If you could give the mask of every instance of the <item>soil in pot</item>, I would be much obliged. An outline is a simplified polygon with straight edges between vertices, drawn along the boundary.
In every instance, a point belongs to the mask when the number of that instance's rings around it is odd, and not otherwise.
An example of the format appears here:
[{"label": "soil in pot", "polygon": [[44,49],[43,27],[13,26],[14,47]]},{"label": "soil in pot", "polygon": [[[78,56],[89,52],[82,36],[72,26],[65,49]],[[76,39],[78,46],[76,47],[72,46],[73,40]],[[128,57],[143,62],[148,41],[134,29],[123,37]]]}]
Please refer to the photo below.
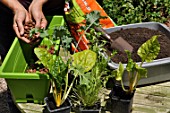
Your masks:
[{"label": "soil in pot", "polygon": [[[157,58],[155,59],[158,59],[170,57],[170,38],[168,38],[165,34],[160,31],[146,28],[141,28],[139,27],[137,28],[121,29],[121,30],[113,32],[109,34],[113,40],[114,40],[119,37],[123,37],[129,44],[133,46],[132,59],[137,62],[140,62],[141,60],[139,56],[137,55],[137,51],[140,46],[149,39],[153,36],[156,35],[160,35],[158,39],[159,43],[160,43],[160,47],[161,49],[159,54]],[[118,52],[112,59],[113,62],[117,63],[121,62],[123,63],[127,63],[127,57],[126,53],[120,52],[122,51],[116,51]],[[112,53],[113,49],[111,49],[109,44],[108,43],[105,47],[107,51],[107,54],[110,55]]]},{"label": "soil in pot", "polygon": [[27,68],[29,69],[26,69],[26,73],[36,73],[37,71],[41,73],[41,74],[45,74],[49,72],[49,70],[48,69],[41,65],[36,64],[32,64],[32,65]]},{"label": "soil in pot", "polygon": [[69,99],[67,98],[65,102],[59,107],[56,107],[56,104],[52,95],[49,96],[44,99],[49,113],[70,113],[71,111],[71,103]]},{"label": "soil in pot", "polygon": [[[134,97],[135,90],[134,89],[133,93],[127,93],[124,91],[123,90],[121,86],[119,85],[115,85],[109,95],[111,100],[111,107],[110,109],[112,113],[128,113],[132,112],[133,97]],[[129,86],[125,86],[126,90],[128,87]]]},{"label": "soil in pot", "polygon": [[[27,73],[36,73],[37,71],[41,73],[41,74],[45,74],[49,72],[50,71],[41,64],[36,63],[38,60],[37,56],[33,53],[32,58],[31,60],[30,58],[29,64],[26,70]],[[42,48],[43,48],[47,49],[50,54],[54,54],[55,52],[54,46],[53,46],[50,48],[48,50],[46,45],[40,45],[37,47]]]}]

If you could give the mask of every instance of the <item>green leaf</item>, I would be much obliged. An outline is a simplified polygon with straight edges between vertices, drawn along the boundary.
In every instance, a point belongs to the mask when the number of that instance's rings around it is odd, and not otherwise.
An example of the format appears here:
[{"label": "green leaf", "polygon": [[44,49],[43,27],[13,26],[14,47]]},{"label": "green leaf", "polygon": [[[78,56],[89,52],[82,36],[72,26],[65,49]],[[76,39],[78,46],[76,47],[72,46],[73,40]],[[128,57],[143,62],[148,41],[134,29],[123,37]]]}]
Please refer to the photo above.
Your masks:
[{"label": "green leaf", "polygon": [[82,76],[80,76],[80,85],[86,85],[84,86],[89,87],[91,85],[89,85],[91,81],[90,81],[92,76],[91,75],[90,73],[87,73]]},{"label": "green leaf", "polygon": [[54,31],[52,36],[53,38],[53,40],[57,40],[60,39],[61,41],[60,45],[63,46],[61,47],[67,50],[70,48],[70,45],[73,39],[71,36],[71,35],[67,28],[63,26],[56,26],[55,28],[54,26]]},{"label": "green leaf", "polygon": [[36,48],[35,47],[34,52],[42,64],[50,70],[52,68],[50,67],[54,65],[54,59],[53,55],[48,52],[47,49],[43,48]]},{"label": "green leaf", "polygon": [[66,81],[66,77],[68,72],[68,67],[69,61],[65,64],[61,57],[62,56],[57,56],[56,61],[55,59],[53,66],[52,64],[52,69],[51,67],[50,73],[55,83],[55,87],[56,86],[58,90],[63,86],[61,85],[65,85]]},{"label": "green leaf", "polygon": [[139,77],[146,78],[147,76],[147,69],[145,68],[139,67],[136,63],[136,67]]},{"label": "green leaf", "polygon": [[46,45],[49,49],[53,44],[53,43],[50,39],[46,38],[43,38],[42,43],[41,41],[41,45]]},{"label": "green leaf", "polygon": [[34,28],[30,30],[29,33],[29,37],[32,37],[34,35],[32,34],[38,33],[38,28]]},{"label": "green leaf", "polygon": [[54,31],[53,35],[55,35],[55,37],[62,37],[66,35],[67,33],[67,28],[63,26],[56,26],[52,29],[54,29]]},{"label": "green leaf", "polygon": [[40,37],[45,37],[49,36],[48,32],[46,31],[48,30],[42,30],[44,31],[40,32]]},{"label": "green leaf", "polygon": [[74,38],[70,38],[66,36],[61,37],[63,38],[62,41],[62,47],[65,48],[70,48],[70,45],[73,39]]},{"label": "green leaf", "polygon": [[86,15],[86,24],[91,24],[91,23],[95,24],[95,22],[98,22],[100,18],[102,18],[99,11],[95,10],[96,11],[93,11]]},{"label": "green leaf", "polygon": [[115,77],[117,81],[121,81],[122,79],[122,78],[124,71],[124,67],[122,63],[120,62],[119,61],[119,66],[117,70],[116,76]]},{"label": "green leaf", "polygon": [[96,53],[90,50],[85,50],[80,52],[79,52],[72,55],[73,59],[73,66],[78,67],[76,66],[81,67],[84,69],[84,72],[87,72],[92,69],[95,64],[97,56]]},{"label": "green leaf", "polygon": [[151,62],[158,56],[160,49],[160,45],[157,39],[159,37],[156,35],[154,36],[143,44],[141,46],[138,50],[137,52],[138,54],[141,58],[143,62],[146,61],[147,62]]},{"label": "green leaf", "polygon": [[133,71],[134,69],[135,63],[131,57],[131,52],[127,50],[125,50],[126,53],[128,58],[128,62],[126,66],[126,70],[129,72]]}]

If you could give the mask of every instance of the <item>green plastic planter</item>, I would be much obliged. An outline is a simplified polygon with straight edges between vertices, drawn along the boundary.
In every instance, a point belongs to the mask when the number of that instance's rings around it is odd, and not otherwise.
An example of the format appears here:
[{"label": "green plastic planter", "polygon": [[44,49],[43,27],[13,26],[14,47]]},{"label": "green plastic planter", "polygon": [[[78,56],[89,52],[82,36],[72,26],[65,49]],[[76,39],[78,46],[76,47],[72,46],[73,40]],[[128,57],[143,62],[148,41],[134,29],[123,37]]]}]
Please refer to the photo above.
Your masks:
[{"label": "green plastic planter", "polygon": [[[18,103],[21,102],[25,102],[38,103],[42,104],[44,103],[44,99],[47,95],[49,93],[50,85],[50,80],[48,75],[47,74],[29,73],[25,73],[25,71],[28,65],[28,63],[32,57],[34,53],[33,52],[33,48],[28,44],[22,41],[17,38],[16,37],[0,68],[0,78],[5,78],[5,79],[10,90],[14,101]],[[54,16],[52,17],[47,17],[47,19],[49,23],[48,27],[60,26],[64,25],[64,20],[63,16]]]}]

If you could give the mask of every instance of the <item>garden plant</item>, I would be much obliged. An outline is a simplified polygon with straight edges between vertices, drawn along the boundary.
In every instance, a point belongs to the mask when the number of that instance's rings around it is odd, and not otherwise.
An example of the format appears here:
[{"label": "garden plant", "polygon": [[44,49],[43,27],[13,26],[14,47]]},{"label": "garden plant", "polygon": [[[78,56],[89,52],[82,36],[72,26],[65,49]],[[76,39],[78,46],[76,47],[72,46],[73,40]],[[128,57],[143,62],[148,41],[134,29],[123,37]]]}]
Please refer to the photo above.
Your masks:
[{"label": "garden plant", "polygon": [[[133,97],[136,90],[136,88],[140,79],[142,78],[146,78],[147,76],[147,69],[141,66],[145,62],[151,62],[156,58],[159,53],[160,49],[160,45],[157,39],[160,37],[156,35],[141,45],[137,52],[141,59],[141,61],[139,64],[134,61],[133,60],[131,57],[131,53],[127,50],[125,50],[126,53],[128,57],[128,63],[126,64],[126,68],[124,68],[124,66],[120,61],[118,69],[114,70],[113,73],[113,75],[115,75],[116,82],[117,81],[110,94],[110,96],[113,102],[113,112],[126,113],[127,113],[131,112],[132,108],[131,109],[132,105]],[[126,72],[127,73],[126,76],[127,76],[129,85],[125,85],[123,80],[123,76]],[[123,105],[125,109],[120,109]],[[129,103],[130,104],[125,104],[125,103]]]},{"label": "garden plant", "polygon": [[[30,31],[30,37],[38,33],[42,39],[42,41],[39,46],[34,48],[34,52],[38,59],[35,64],[40,64],[44,66],[48,70],[47,73],[50,76],[52,89],[52,93],[54,100],[55,106],[51,109],[54,110],[63,106],[68,98],[71,90],[74,86],[74,91],[76,94],[78,100],[80,101],[81,105],[90,107],[94,105],[98,102],[100,102],[100,99],[98,95],[100,90],[105,86],[105,84],[110,76],[109,75],[110,70],[107,69],[108,59],[104,58],[105,57],[99,53],[104,50],[103,47],[106,41],[99,41],[96,37],[100,37],[101,33],[94,30],[93,26],[101,26],[97,23],[101,17],[99,11],[95,11],[86,15],[86,22],[87,26],[81,27],[78,32],[80,32],[83,30],[89,41],[90,41],[89,46],[90,49],[77,52],[77,54],[75,50],[70,53],[70,46],[73,40],[66,26],[54,27],[53,29],[53,33],[49,35],[48,30],[40,30],[35,28]],[[74,79],[69,79],[71,75]],[[90,96],[91,92],[95,95]],[[78,48],[78,44],[77,42],[76,48]],[[82,38],[80,35],[80,40]]]},{"label": "garden plant", "polygon": [[[100,17],[101,19],[100,12],[96,11],[93,11],[84,17],[86,21],[85,22],[86,26],[81,27],[78,31],[79,32],[85,31],[83,32],[85,33],[81,35],[83,36],[84,34],[89,41],[89,50],[86,50],[73,54],[73,59],[75,59],[73,63],[73,65],[76,69],[73,70],[74,73],[77,72],[79,76],[74,88],[73,89],[73,93],[76,98],[75,100],[80,108],[79,110],[81,111],[92,112],[100,112],[101,110],[101,97],[99,96],[100,90],[106,86],[106,84],[107,80],[112,77],[111,72],[112,71],[108,69],[108,63],[109,59],[106,59],[101,53],[105,51],[104,48],[105,43],[106,45],[106,41],[101,39],[100,37],[103,33],[95,31],[94,27],[100,27],[99,21]],[[82,37],[80,36],[80,41]],[[90,54],[91,52],[91,56],[89,56]],[[80,70],[78,71],[75,70]]]},{"label": "garden plant", "polygon": [[135,89],[137,85],[139,80],[143,77],[147,77],[147,69],[143,68],[142,65],[145,62],[151,62],[156,58],[159,53],[160,49],[160,46],[158,40],[157,41],[158,36],[153,36],[153,37],[143,44],[141,46],[138,50],[137,52],[141,59],[141,60],[140,64],[135,63],[131,57],[131,53],[129,51],[125,50],[127,54],[128,58],[128,62],[126,66],[126,71],[128,72],[129,84],[129,89],[124,88],[123,80],[122,77],[124,73],[124,67],[122,63],[120,61],[119,63],[119,67],[118,69],[113,71],[113,74],[116,75],[115,77],[117,81],[120,81],[123,89],[126,93],[132,93]]},{"label": "garden plant", "polygon": [[168,0],[118,0],[120,1],[112,0],[103,0],[103,7],[106,12],[113,20],[117,25],[124,25],[134,23],[145,22],[149,22],[153,21],[157,22],[164,23],[169,21],[170,7],[170,1]]}]

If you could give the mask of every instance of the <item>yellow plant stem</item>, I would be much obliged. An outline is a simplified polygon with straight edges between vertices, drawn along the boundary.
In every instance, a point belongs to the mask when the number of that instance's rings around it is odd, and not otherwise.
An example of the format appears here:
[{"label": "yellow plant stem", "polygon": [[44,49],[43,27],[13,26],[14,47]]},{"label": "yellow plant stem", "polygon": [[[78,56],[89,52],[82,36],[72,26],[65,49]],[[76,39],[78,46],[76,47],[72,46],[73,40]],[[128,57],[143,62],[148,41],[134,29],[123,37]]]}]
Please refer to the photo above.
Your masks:
[{"label": "yellow plant stem", "polygon": [[122,88],[125,92],[128,92],[127,88],[126,90],[123,83],[123,80],[121,80],[121,84]]},{"label": "yellow plant stem", "polygon": [[132,88],[135,87],[136,83],[137,83],[138,73],[138,71],[135,76],[134,81],[133,81],[131,86]]},{"label": "yellow plant stem", "polygon": [[62,91],[60,90],[58,94],[57,92],[57,99],[56,106],[59,107],[60,107],[61,103],[61,97],[62,93],[61,95]]},{"label": "yellow plant stem", "polygon": [[54,84],[53,89],[53,96],[55,100],[56,106],[59,107],[60,107],[61,103],[61,102],[62,88],[61,90],[61,87],[59,91],[58,92],[56,86]]},{"label": "yellow plant stem", "polygon": [[[140,76],[138,74],[138,72],[137,72],[133,83],[132,86],[133,89],[130,91],[133,91],[136,87],[138,83],[139,79],[140,81]],[[142,67],[143,61],[140,63],[140,67]]]}]

